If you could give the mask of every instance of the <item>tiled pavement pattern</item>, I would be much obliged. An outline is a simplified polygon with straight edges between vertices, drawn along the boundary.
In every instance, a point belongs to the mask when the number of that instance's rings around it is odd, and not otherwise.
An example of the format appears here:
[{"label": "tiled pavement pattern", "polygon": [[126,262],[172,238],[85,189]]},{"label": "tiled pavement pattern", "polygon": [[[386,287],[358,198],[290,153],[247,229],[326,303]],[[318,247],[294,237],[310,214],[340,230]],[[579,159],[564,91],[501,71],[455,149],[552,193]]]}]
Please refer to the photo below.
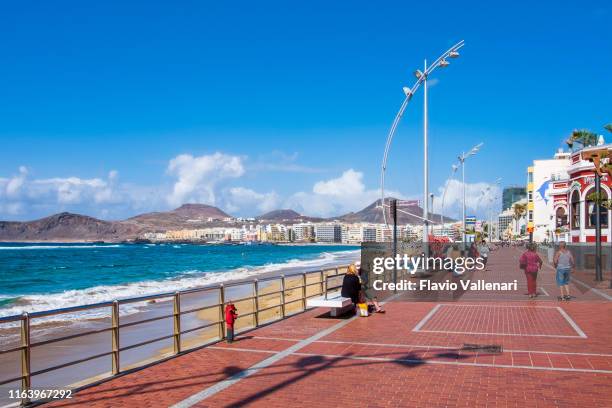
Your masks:
[{"label": "tiled pavement pattern", "polygon": [[[557,302],[553,271],[546,267],[540,274],[540,286],[550,294],[530,301],[521,295],[505,295],[469,294],[471,299],[457,303],[407,302],[400,299],[386,304],[387,314],[349,320],[328,318],[322,309],[313,310],[247,333],[232,345],[220,344],[199,350],[81,391],[71,400],[54,402],[50,406],[120,407],[155,407],[172,406],[194,395],[201,397],[190,402],[199,407],[223,407],[260,406],[267,407],[450,407],[612,407],[612,302],[592,291],[573,285],[576,301]],[[487,279],[522,279],[515,266],[519,253],[516,249],[503,249],[492,253]],[[461,349],[465,343],[503,346],[503,353]],[[255,371],[245,370],[266,361],[274,362]],[[223,380],[232,379],[231,386],[217,387]],[[312,337],[325,330],[330,333],[320,338]]]},{"label": "tiled pavement pattern", "polygon": [[434,309],[435,313],[430,318],[422,320],[424,324],[416,331],[444,333],[459,333],[503,335],[562,337],[574,337],[582,335],[571,326],[571,320],[566,319],[558,307],[546,306],[516,305],[500,305],[494,304],[476,305],[456,303],[457,304],[440,304]]}]

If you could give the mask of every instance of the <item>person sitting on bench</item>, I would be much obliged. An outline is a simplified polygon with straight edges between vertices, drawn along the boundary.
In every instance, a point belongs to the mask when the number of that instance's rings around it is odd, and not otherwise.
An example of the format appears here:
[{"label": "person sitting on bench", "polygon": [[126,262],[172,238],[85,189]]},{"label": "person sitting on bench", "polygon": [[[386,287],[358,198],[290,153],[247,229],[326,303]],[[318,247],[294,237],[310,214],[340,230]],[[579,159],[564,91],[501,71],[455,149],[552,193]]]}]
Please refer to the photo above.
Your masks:
[{"label": "person sitting on bench", "polygon": [[361,287],[360,281],[357,275],[357,270],[355,265],[351,264],[347,269],[347,271],[343,279],[341,294],[342,297],[350,298],[352,302],[355,306],[359,303],[359,295]]}]

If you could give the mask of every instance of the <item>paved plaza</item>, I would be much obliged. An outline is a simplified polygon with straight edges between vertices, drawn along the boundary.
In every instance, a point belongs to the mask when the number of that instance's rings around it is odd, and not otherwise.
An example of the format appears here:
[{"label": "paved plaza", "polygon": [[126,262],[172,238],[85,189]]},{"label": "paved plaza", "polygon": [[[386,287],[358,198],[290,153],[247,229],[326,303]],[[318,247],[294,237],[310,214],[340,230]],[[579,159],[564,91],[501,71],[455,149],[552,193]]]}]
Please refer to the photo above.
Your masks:
[{"label": "paved plaza", "polygon": [[191,407],[338,407],[342,406],[381,407],[612,407],[612,293],[605,288],[589,289],[588,274],[571,284],[575,299],[569,302],[558,302],[553,269],[549,266],[543,267],[538,283],[539,297],[527,301],[524,277],[518,267],[519,249],[507,248],[492,252],[488,271],[478,273],[489,281],[519,279],[519,293],[467,292],[459,302],[415,302],[400,296],[385,304],[386,314],[376,314],[367,318],[353,317],[331,318],[325,309],[315,309],[242,334],[234,344],[218,343],[80,391],[73,399],[55,402],[46,406],[130,407],[159,406]]}]

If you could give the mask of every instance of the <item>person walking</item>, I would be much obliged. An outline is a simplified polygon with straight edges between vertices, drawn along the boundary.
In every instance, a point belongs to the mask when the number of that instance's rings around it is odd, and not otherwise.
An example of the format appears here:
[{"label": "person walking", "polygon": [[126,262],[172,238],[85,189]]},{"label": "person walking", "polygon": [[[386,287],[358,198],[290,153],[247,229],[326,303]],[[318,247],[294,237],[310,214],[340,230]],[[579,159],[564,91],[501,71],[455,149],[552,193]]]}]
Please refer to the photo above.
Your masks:
[{"label": "person walking", "polygon": [[484,265],[485,267],[485,271],[488,270],[487,267],[487,263],[489,255],[491,250],[489,246],[487,244],[485,240],[482,240],[482,241],[479,247],[478,246],[478,251],[483,260]]},{"label": "person walking", "polygon": [[553,259],[553,264],[556,269],[556,282],[560,290],[560,295],[557,299],[568,301],[571,299],[569,285],[572,270],[575,266],[575,262],[572,253],[568,250],[564,241],[561,241]]},{"label": "person walking", "polygon": [[543,262],[542,260],[536,251],[536,245],[532,243],[527,245],[527,251],[522,254],[519,261],[519,266],[524,272],[526,276],[528,291],[527,295],[528,295],[530,299],[537,296],[537,275],[542,266]]},{"label": "person walking", "polygon": [[468,257],[472,259],[473,260],[475,260],[480,257],[480,254],[475,242],[472,242],[469,248],[468,253]]}]

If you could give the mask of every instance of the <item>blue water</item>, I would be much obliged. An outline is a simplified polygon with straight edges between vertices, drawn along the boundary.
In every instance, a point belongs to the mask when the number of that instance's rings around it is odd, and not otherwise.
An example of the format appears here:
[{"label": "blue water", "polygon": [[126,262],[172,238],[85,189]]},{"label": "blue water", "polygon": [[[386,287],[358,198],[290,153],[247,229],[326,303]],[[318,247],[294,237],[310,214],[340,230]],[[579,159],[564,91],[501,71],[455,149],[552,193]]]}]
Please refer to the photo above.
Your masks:
[{"label": "blue water", "polygon": [[0,243],[0,316],[30,311],[49,309],[182,289],[288,268],[317,269],[327,264],[355,258],[356,247],[338,245],[331,246],[223,245],[205,245],[83,244],[12,244]]}]

